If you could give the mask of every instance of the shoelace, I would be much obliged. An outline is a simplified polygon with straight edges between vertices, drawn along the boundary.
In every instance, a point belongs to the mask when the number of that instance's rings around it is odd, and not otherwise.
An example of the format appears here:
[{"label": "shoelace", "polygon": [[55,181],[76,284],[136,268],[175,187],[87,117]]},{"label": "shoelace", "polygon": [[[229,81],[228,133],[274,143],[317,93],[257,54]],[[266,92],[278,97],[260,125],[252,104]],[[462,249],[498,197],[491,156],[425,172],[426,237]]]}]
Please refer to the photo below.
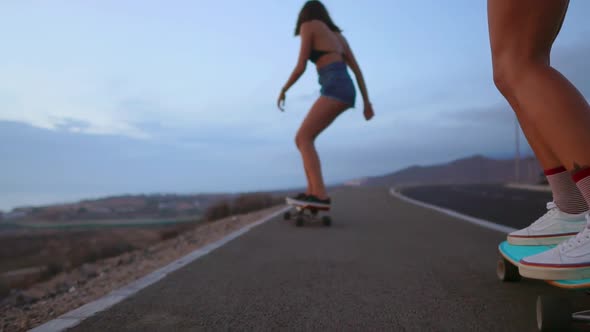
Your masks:
[{"label": "shoelace", "polygon": [[554,202],[548,202],[546,206],[548,211],[542,216],[530,225],[535,225],[540,223],[546,219],[547,218],[554,215],[558,211],[557,206]]},{"label": "shoelace", "polygon": [[[587,241],[590,240],[590,230],[587,226],[584,229],[573,237],[563,242],[558,245],[560,252],[562,252],[567,249],[570,249]],[[590,215],[588,214],[587,213],[586,218],[587,222],[590,223]]]}]

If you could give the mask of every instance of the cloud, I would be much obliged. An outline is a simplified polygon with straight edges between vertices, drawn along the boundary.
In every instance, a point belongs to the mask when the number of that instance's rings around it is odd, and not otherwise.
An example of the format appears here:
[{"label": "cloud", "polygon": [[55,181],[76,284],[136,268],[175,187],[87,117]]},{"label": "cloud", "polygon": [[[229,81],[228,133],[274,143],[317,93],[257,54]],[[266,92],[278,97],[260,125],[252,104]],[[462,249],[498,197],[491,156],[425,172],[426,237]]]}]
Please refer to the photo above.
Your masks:
[{"label": "cloud", "polygon": [[457,110],[448,111],[443,113],[442,117],[446,118],[453,123],[464,125],[476,125],[480,126],[499,125],[508,125],[514,122],[515,116],[510,106],[506,103],[500,103],[483,107],[475,107]]},{"label": "cloud", "polygon": [[104,86],[92,75],[82,70],[61,70],[57,69],[49,70],[34,67],[16,66],[4,67],[0,66],[0,70],[4,73],[3,77],[0,81],[0,91],[4,91],[0,97],[0,120],[26,123],[39,128],[54,130],[70,130],[88,134],[107,135],[121,135],[142,139],[149,138],[148,134],[126,119],[126,115],[120,111],[118,105],[119,101],[107,92]]}]

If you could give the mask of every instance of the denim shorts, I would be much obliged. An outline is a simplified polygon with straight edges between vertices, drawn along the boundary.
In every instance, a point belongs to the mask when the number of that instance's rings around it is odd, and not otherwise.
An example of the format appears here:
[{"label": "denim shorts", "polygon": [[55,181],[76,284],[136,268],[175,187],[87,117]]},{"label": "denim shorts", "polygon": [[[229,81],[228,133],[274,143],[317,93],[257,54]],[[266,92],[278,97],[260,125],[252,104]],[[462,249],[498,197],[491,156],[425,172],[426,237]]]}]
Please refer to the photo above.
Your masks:
[{"label": "denim shorts", "polygon": [[355,87],[347,70],[347,65],[343,62],[335,62],[322,67],[318,70],[319,78],[319,83],[321,87],[321,95],[346,103],[351,107],[355,107],[356,92]]}]

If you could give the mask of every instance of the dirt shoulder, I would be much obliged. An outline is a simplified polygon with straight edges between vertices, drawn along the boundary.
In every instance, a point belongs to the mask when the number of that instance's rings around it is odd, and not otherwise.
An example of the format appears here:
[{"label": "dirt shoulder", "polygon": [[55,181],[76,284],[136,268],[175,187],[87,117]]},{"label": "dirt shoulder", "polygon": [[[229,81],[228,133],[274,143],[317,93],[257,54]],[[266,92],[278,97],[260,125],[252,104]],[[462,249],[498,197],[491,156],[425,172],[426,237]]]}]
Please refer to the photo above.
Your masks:
[{"label": "dirt shoulder", "polygon": [[182,233],[176,237],[161,242],[146,249],[133,251],[114,257],[98,261],[92,264],[85,264],[71,271],[61,273],[50,280],[35,285],[23,291],[14,291],[0,303],[0,332],[23,331],[35,327],[83,305],[99,298],[191,252],[217,240],[232,232],[259,220],[268,215],[283,208],[283,205],[270,208],[246,214],[234,216],[212,222],[204,223]]}]

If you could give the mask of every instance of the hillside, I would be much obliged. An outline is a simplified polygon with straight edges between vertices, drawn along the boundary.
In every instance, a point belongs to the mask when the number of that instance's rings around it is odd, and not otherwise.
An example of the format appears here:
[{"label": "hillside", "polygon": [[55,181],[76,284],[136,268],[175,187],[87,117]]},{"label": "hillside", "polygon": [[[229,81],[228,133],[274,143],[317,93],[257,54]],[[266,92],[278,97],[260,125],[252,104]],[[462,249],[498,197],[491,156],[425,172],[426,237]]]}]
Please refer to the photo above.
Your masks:
[{"label": "hillside", "polygon": [[[470,157],[452,161],[448,163],[426,166],[413,166],[385,175],[354,180],[350,181],[351,184],[374,186],[394,186],[413,185],[436,184],[462,184],[485,183],[502,183],[515,181],[515,165],[514,160],[498,160],[478,155]],[[529,158],[521,160],[520,165],[520,182],[533,184],[539,182],[542,170],[535,158]]]}]

